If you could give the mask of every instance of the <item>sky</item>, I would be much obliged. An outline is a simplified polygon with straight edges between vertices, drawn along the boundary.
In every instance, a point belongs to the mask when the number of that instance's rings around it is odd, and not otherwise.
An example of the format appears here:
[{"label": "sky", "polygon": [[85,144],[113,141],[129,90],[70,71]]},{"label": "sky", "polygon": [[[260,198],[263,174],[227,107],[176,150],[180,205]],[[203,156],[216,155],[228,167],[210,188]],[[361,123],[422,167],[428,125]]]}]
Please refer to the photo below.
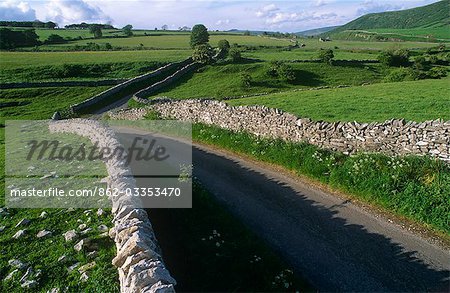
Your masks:
[{"label": "sky", "polygon": [[223,30],[236,29],[295,32],[322,27],[340,25],[344,24],[362,15],[369,13],[406,9],[429,4],[437,0],[309,0],[285,1],[281,0],[263,1],[228,0],[223,1],[203,0],[150,0],[146,1],[138,0],[0,0],[0,20],[30,20],[53,21],[62,26],[73,23],[87,22],[110,23],[117,27],[122,27],[127,24],[132,24],[134,28],[149,29],[160,28],[164,25],[168,25],[169,29],[177,29],[183,26],[191,27],[198,23],[203,23],[211,30]]}]

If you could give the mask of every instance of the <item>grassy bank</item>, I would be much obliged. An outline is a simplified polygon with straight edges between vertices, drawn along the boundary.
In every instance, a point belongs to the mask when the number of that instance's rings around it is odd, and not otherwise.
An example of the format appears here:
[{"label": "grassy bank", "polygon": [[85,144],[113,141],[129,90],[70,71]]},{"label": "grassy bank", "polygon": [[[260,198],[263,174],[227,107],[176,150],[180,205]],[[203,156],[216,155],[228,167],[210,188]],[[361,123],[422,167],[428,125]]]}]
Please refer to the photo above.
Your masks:
[{"label": "grassy bank", "polygon": [[23,89],[18,89],[0,90],[0,103],[21,103],[17,105],[13,104],[0,108],[0,114],[1,118],[0,123],[4,123],[4,120],[25,119],[31,120],[44,119],[50,119],[52,115],[55,111],[60,111],[67,108],[71,105],[80,102],[97,94],[107,89],[109,87],[97,87],[93,88],[79,87],[73,87],[69,88],[45,88]]},{"label": "grassy bank", "polygon": [[[222,64],[210,65],[184,77],[177,82],[157,94],[174,98],[197,98],[201,97],[218,98],[233,96],[238,96],[255,93],[269,92],[270,93],[284,91],[299,88],[308,88],[322,86],[356,85],[379,82],[381,77],[379,65],[375,64],[368,65],[362,64],[351,66],[332,66],[328,64],[318,63],[297,63],[291,64],[293,68],[295,76],[295,80],[288,82],[277,77],[270,76],[266,73],[271,65],[267,62],[257,62],[250,60],[241,64]],[[242,71],[247,73],[252,77],[251,85],[248,87],[242,85],[241,75]]]},{"label": "grassy bank", "polygon": [[75,52],[0,52],[0,63],[2,66],[2,70],[18,68],[27,68],[36,66],[51,65],[77,64],[94,63],[98,63],[139,62],[170,62],[183,60],[191,55],[191,50],[143,50],[141,51],[97,51]]},{"label": "grassy bank", "polygon": [[212,195],[195,181],[193,187],[193,209],[153,209],[148,211],[159,242],[163,250],[165,263],[178,283],[176,290],[186,292],[296,292],[312,291],[314,289],[300,278],[294,275],[284,263],[259,239],[214,199]]},{"label": "grassy bank", "polygon": [[338,121],[353,121],[364,122],[383,121],[394,118],[420,121],[438,119],[450,120],[450,91],[449,87],[450,79],[446,78],[439,80],[429,80],[411,81],[399,83],[386,83],[376,84],[360,87],[293,92],[288,92],[263,96],[231,100],[226,102],[232,105],[263,105],[284,110],[302,117],[307,117],[315,120]]},{"label": "grassy bank", "polygon": [[450,166],[440,161],[424,157],[413,156],[394,158],[377,154],[362,154],[354,156],[346,156],[340,153],[329,151],[304,143],[290,143],[279,140],[261,139],[247,133],[238,133],[211,126],[196,123],[193,128],[193,139],[201,142],[216,145],[222,148],[250,156],[258,160],[282,166],[297,173],[329,185],[329,186],[350,194],[369,203],[380,206],[387,210],[430,226],[446,233],[450,233],[450,205],[447,198],[450,193]]},{"label": "grassy bank", "polygon": [[[54,288],[60,288],[60,292],[100,292],[119,292],[117,269],[111,265],[111,261],[116,252],[114,242],[108,237],[102,237],[97,227],[102,224],[111,227],[112,215],[108,213],[97,217],[95,209],[87,213],[82,209],[78,209],[71,212],[59,209],[47,209],[48,216],[40,218],[43,209],[8,209],[6,215],[0,215],[0,227],[5,226],[4,230],[0,232],[0,283],[0,292],[27,292],[21,286],[20,278],[24,275],[25,271],[20,271],[8,280],[3,280],[15,269],[7,263],[12,259],[17,259],[33,268],[35,274],[41,270],[41,276],[38,280],[38,285],[32,290],[45,292]],[[74,103],[79,102],[105,89],[106,88],[81,88],[49,88],[0,90],[0,103],[19,102],[25,103],[18,106],[2,107],[0,113],[2,117],[0,124],[0,207],[4,208],[5,176],[5,138],[4,121],[15,119],[49,119],[55,110],[63,109]],[[87,235],[98,247],[98,255],[94,257],[88,257],[86,252],[76,252],[73,247],[76,242],[66,242],[62,234],[73,229],[80,231],[78,227],[81,223],[92,229]],[[96,261],[96,266],[89,273],[89,278],[87,282],[81,282],[78,268],[91,261]],[[37,233],[43,229],[51,231],[53,235],[43,238],[36,238]],[[16,240],[11,237],[20,229],[27,229],[25,235],[21,238]],[[21,227],[15,227],[23,218],[31,221],[29,225]],[[78,267],[69,272],[68,268],[79,262]],[[59,260],[64,254],[66,259]]]}]

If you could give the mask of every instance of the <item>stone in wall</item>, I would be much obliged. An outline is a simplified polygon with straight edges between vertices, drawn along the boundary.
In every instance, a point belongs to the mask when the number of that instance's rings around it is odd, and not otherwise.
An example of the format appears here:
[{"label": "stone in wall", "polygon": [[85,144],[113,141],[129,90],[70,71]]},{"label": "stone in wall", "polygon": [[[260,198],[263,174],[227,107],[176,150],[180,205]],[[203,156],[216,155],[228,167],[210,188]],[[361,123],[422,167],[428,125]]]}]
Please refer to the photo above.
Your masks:
[{"label": "stone in wall", "polygon": [[[421,122],[417,122],[394,119],[383,122],[362,123],[354,122],[335,122],[313,121],[307,118],[299,118],[292,114],[286,113],[278,109],[273,109],[262,106],[230,106],[223,102],[211,100],[197,100],[178,100],[155,102],[150,108],[160,113],[162,117],[209,124],[236,131],[246,131],[262,137],[277,138],[297,142],[304,141],[317,146],[349,154],[353,154],[357,152],[376,152],[391,155],[427,155],[450,163],[450,121],[437,120]],[[115,114],[115,118],[122,117],[126,119],[142,119],[147,109],[131,112],[123,111]]]},{"label": "stone in wall", "polygon": [[[121,292],[174,292],[175,280],[171,277],[162,260],[161,253],[152,226],[144,209],[137,208],[139,199],[126,197],[112,197],[113,203],[112,212],[114,216],[113,222],[114,226],[109,233],[116,243],[117,254],[112,262],[118,269]],[[121,146],[113,131],[102,126],[96,121],[84,119],[52,121],[49,125],[50,132],[73,133],[90,139],[92,143],[98,143],[99,148],[106,147],[112,148]],[[111,156],[105,163],[109,175],[108,184],[110,188],[122,190],[136,187],[134,178],[131,176],[131,172],[124,162],[120,160],[115,156]]]}]

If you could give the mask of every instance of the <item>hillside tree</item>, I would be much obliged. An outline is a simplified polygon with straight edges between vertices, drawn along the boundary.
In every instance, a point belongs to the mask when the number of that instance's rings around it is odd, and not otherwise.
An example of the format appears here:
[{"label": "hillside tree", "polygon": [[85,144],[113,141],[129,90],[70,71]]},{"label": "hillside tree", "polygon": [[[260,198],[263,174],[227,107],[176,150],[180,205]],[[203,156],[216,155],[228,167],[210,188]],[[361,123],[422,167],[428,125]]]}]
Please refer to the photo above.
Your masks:
[{"label": "hillside tree", "polygon": [[122,28],[122,30],[127,37],[129,37],[133,35],[132,28],[134,27],[130,24],[127,25]]},{"label": "hillside tree", "polygon": [[190,42],[191,47],[194,48],[199,45],[203,45],[208,43],[209,41],[209,34],[206,27],[202,24],[196,24],[192,29],[191,35]]},{"label": "hillside tree", "polygon": [[102,36],[102,32],[101,25],[95,24],[91,25],[89,27],[90,34],[91,33],[93,34],[95,38],[101,38]]},{"label": "hillside tree", "polygon": [[334,55],[334,54],[333,50],[329,49],[325,49],[327,50],[321,50],[319,53],[318,57],[321,62],[330,64],[331,65],[333,61]]}]

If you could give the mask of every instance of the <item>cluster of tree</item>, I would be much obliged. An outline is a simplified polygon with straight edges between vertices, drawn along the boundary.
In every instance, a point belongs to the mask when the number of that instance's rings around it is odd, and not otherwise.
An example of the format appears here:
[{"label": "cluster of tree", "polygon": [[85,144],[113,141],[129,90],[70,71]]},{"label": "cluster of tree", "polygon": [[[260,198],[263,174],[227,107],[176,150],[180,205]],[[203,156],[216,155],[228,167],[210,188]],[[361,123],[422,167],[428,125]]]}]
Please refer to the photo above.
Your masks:
[{"label": "cluster of tree", "polygon": [[290,82],[294,81],[296,79],[296,75],[294,70],[292,66],[281,61],[274,61],[270,62],[269,67],[267,71],[267,74],[272,77],[277,77],[285,81]]},{"label": "cluster of tree", "polygon": [[209,34],[207,28],[202,24],[196,24],[192,29],[190,40],[190,46],[194,49],[192,58],[196,61],[203,64],[207,64],[211,62],[214,53],[212,48],[209,43]]},{"label": "cluster of tree", "polygon": [[[193,55],[193,59],[198,62],[203,64],[207,64],[211,62],[214,54],[213,50],[209,43],[209,34],[207,28],[202,24],[196,24],[192,29],[190,41],[190,45],[194,50]],[[219,55],[217,57],[224,60],[228,56],[230,56],[233,62],[238,62],[242,60],[241,53],[239,49],[235,48],[231,48],[230,44],[227,40],[223,39],[218,42]]]},{"label": "cluster of tree", "polygon": [[35,46],[40,44],[38,37],[34,30],[30,29],[25,30],[21,31],[17,31],[5,28],[0,28],[0,49],[4,49],[8,50],[13,49],[20,47]]},{"label": "cluster of tree", "polygon": [[89,26],[89,30],[94,36],[94,38],[101,38],[103,35],[102,30],[102,26],[97,24],[93,24]]},{"label": "cluster of tree", "polygon": [[394,82],[425,79],[429,78],[438,79],[447,76],[447,69],[440,65],[448,65],[450,56],[442,55],[439,56],[434,54],[425,54],[415,57],[413,62],[410,61],[410,51],[403,49],[399,49],[399,50],[383,52],[379,56],[379,61],[386,66],[393,67],[400,67],[390,71],[385,77],[385,80],[389,82]]},{"label": "cluster of tree", "polygon": [[398,67],[403,66],[407,66],[411,63],[409,61],[410,53],[408,50],[404,49],[399,49],[397,50],[392,50],[383,52],[379,54],[378,59],[383,65],[390,66]]},{"label": "cluster of tree", "polygon": [[59,24],[50,21],[46,22],[42,22],[37,20],[33,21],[0,21],[0,26],[5,27],[25,27],[44,28],[54,29],[59,26],[57,25]]},{"label": "cluster of tree", "polygon": [[191,28],[186,26],[181,26],[183,27],[179,27],[179,31],[191,31]]},{"label": "cluster of tree", "polygon": [[318,55],[319,60],[324,63],[327,63],[331,65],[333,64],[334,53],[333,50],[329,49],[321,49]]},{"label": "cluster of tree", "polygon": [[61,36],[57,34],[52,34],[43,42],[46,44],[60,44],[67,43],[67,40],[65,39]]},{"label": "cluster of tree", "polygon": [[297,36],[295,34],[291,33],[273,32],[263,32],[262,35],[265,36],[279,38],[296,38]]},{"label": "cluster of tree", "polygon": [[114,29],[116,28],[109,24],[94,24],[96,23],[91,24],[83,22],[79,24],[74,24],[66,25],[65,28],[70,29],[91,29],[92,26],[95,26],[100,28],[101,29]]},{"label": "cluster of tree", "polygon": [[122,30],[127,37],[129,37],[133,35],[132,28],[134,27],[130,24],[127,25],[122,28]]}]

